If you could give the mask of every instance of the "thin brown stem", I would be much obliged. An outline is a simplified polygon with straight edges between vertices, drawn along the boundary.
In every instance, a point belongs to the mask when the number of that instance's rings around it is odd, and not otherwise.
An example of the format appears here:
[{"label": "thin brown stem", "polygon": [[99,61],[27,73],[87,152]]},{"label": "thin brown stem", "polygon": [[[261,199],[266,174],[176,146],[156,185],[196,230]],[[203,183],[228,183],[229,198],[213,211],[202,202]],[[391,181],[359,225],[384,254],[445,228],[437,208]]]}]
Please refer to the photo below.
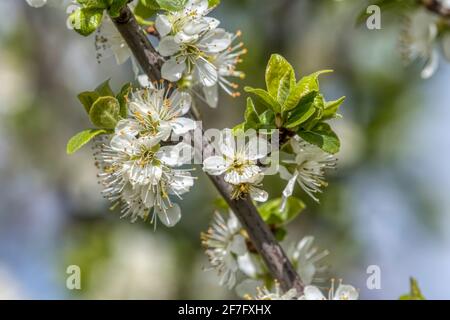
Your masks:
[{"label": "thin brown stem", "polygon": [[[250,199],[245,199],[235,200],[231,198],[231,188],[229,184],[224,181],[223,176],[209,176],[214,185],[244,226],[253,244],[264,260],[273,277],[277,280],[285,291],[293,288],[297,289],[299,294],[303,292],[304,285],[281,247],[268,226],[262,219],[257,209]],[[129,8],[125,7],[118,18],[113,19],[117,28],[125,40],[142,68],[152,81],[161,81],[161,64],[163,60],[158,54],[141,29]],[[202,136],[193,138],[197,140],[195,145],[202,145],[205,151],[210,143]],[[197,115],[192,112],[189,115],[194,119],[198,119]]]}]

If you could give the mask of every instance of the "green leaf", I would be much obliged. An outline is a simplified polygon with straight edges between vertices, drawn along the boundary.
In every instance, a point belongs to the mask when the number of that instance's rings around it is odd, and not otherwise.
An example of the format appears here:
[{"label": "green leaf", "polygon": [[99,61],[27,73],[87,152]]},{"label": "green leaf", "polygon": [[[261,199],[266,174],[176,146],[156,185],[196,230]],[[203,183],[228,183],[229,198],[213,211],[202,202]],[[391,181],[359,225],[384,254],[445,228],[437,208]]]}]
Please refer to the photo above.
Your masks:
[{"label": "green leaf", "polygon": [[81,8],[75,11],[69,16],[69,20],[75,31],[79,33],[84,36],[87,36],[93,33],[101,24],[103,16],[104,9],[100,8],[94,8],[88,7],[86,8]]},{"label": "green leaf", "polygon": [[299,104],[300,104],[305,97],[312,92],[319,92],[319,86],[318,77],[322,74],[332,72],[332,70],[323,70],[314,73],[310,75],[304,77],[294,86],[291,89],[289,96],[286,101],[284,106],[284,110],[290,110],[294,108]]},{"label": "green leaf", "polygon": [[78,97],[79,101],[81,102],[85,109],[88,114],[92,106],[99,97],[100,99],[100,95],[96,92],[94,92],[87,91],[79,94]]},{"label": "green leaf", "polygon": [[221,0],[208,0],[209,9],[210,8],[212,8],[218,6],[220,4]]},{"label": "green leaf", "polygon": [[322,116],[322,120],[326,120],[331,119],[338,117],[338,115],[337,113],[340,107],[345,100],[346,97],[345,96],[338,99],[339,100],[331,101],[326,103],[324,109]]},{"label": "green leaf", "polygon": [[74,153],[77,151],[95,137],[101,134],[103,134],[107,133],[107,131],[102,129],[89,129],[81,132],[72,137],[67,144],[67,146],[66,150],[69,155]]},{"label": "green leaf", "polygon": [[187,0],[156,0],[156,1],[159,5],[161,9],[169,11],[178,11],[182,10],[185,6],[187,2]]},{"label": "green leaf", "polygon": [[281,112],[281,107],[279,103],[266,91],[262,89],[260,89],[249,87],[245,87],[244,89],[246,92],[254,94],[257,100],[268,108],[272,110],[277,113]]},{"label": "green leaf", "polygon": [[109,96],[110,97],[114,97],[114,93],[110,86],[109,81],[110,83],[110,79],[108,79],[98,86],[95,90],[101,97]]},{"label": "green leaf", "polygon": [[132,87],[131,83],[127,83],[129,84],[125,84],[120,91],[116,96],[116,98],[119,102],[120,106],[120,116],[123,118],[127,118],[128,114],[127,103],[127,99],[130,93],[131,93]]},{"label": "green leaf", "polygon": [[293,69],[289,62],[285,58],[277,54],[273,54],[268,63],[265,76],[267,89],[269,93],[272,97],[277,99],[278,102],[280,102],[280,98],[284,101],[283,96],[287,96],[290,90],[291,80],[295,83],[295,74]]},{"label": "green leaf", "polygon": [[298,105],[295,109],[291,111],[288,115],[285,127],[289,129],[296,127],[304,123],[312,117],[316,111],[314,104],[315,98],[317,94],[316,92],[310,92],[304,99],[302,99],[303,103]]},{"label": "green leaf", "polygon": [[148,8],[153,10],[157,10],[161,9],[161,8],[157,0],[140,0],[139,3]]},{"label": "green leaf", "polygon": [[[114,97],[114,93],[110,87],[109,82],[109,80],[106,80],[106,81],[99,85],[95,90],[96,91],[86,91],[79,94],[78,97],[79,101],[81,102],[85,109],[88,114],[89,114],[93,104],[101,97],[107,96],[110,97]],[[121,89],[124,90],[124,88]]]},{"label": "green leaf", "polygon": [[115,98],[106,96],[98,99],[92,106],[90,110],[89,115],[91,122],[97,127],[107,129],[115,129],[116,124],[120,117],[120,106],[119,101]]},{"label": "green leaf", "polygon": [[111,17],[114,18],[119,17],[121,10],[127,5],[128,1],[129,0],[113,0],[110,7],[109,8],[108,12]]},{"label": "green leaf", "polygon": [[274,199],[267,202],[262,205],[258,208],[261,216],[266,223],[270,225],[282,225],[286,224],[291,221],[301,213],[305,207],[305,204],[301,200],[294,197],[289,197],[287,200],[286,205],[283,211],[280,211],[280,209],[282,202],[281,198]]},{"label": "green leaf", "polygon": [[334,154],[338,152],[340,148],[340,143],[339,139],[336,134],[332,131],[331,127],[326,123],[321,122],[308,131],[301,130],[297,132],[304,140],[312,144],[317,146],[322,149],[322,150],[331,154]]},{"label": "green leaf", "polygon": [[408,294],[403,295],[398,299],[403,300],[426,300],[422,293],[416,280],[412,276],[410,279],[410,293]]},{"label": "green leaf", "polygon": [[134,9],[134,13],[137,18],[143,20],[148,19],[156,14],[158,10],[159,9],[159,5],[157,5],[158,8],[154,8],[147,6],[145,6],[142,2],[138,2],[135,8]]},{"label": "green leaf", "polygon": [[268,125],[274,125],[275,123],[275,113],[271,110],[266,110],[266,111],[262,113],[259,117],[260,121],[260,123],[267,126]]},{"label": "green leaf", "polygon": [[259,116],[256,111],[254,104],[250,96],[247,100],[247,105],[244,116],[245,118],[245,129],[253,128],[254,129],[258,129],[260,122]]},{"label": "green leaf", "polygon": [[291,71],[287,71],[283,77],[281,79],[279,85],[277,97],[277,101],[279,102],[282,107],[282,111],[286,110],[285,109],[285,104],[290,94],[291,88],[295,86],[295,74],[293,70]]}]

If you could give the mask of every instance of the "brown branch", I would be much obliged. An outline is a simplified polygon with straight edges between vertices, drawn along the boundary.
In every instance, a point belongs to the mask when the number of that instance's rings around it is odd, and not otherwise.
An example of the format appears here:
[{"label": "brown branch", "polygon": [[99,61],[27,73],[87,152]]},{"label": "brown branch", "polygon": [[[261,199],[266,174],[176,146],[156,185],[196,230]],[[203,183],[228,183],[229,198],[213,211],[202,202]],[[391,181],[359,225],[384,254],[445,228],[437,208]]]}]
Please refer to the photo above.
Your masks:
[{"label": "brown branch", "polygon": [[[284,291],[286,291],[292,288],[296,288],[300,295],[303,291],[304,285],[281,247],[278,243],[267,225],[262,219],[258,211],[250,199],[235,200],[231,199],[231,188],[229,184],[224,181],[223,176],[209,176],[209,177],[219,192],[239,219],[246,230],[257,251],[260,253],[273,277],[278,280]],[[154,81],[159,81],[161,77],[160,67],[163,60],[158,54],[149,41],[141,29],[129,8],[125,7],[122,11],[120,17],[113,19],[117,28],[125,40],[144,71]],[[197,140],[195,145],[203,145],[204,151],[209,145],[209,141],[201,137],[193,137]],[[190,116],[197,121],[198,117],[191,111]]]},{"label": "brown branch", "polygon": [[444,18],[450,18],[450,8],[445,7],[440,1],[436,0],[419,0],[419,3],[423,5],[425,8],[434,13]]}]

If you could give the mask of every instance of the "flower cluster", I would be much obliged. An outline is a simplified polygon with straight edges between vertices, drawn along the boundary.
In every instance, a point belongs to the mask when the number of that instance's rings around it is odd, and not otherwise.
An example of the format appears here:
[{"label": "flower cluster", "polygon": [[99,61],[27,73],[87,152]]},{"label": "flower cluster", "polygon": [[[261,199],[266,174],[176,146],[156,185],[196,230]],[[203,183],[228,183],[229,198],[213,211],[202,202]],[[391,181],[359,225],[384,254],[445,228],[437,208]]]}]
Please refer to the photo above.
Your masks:
[{"label": "flower cluster", "polygon": [[240,56],[246,53],[241,42],[235,46],[233,42],[240,36],[240,32],[234,35],[219,27],[220,21],[207,15],[211,10],[207,0],[189,0],[182,10],[158,15],[155,26],[161,38],[158,47],[158,52],[168,59],[162,66],[162,77],[168,81],[175,82],[184,79],[202,87],[205,100],[211,107],[216,107],[218,102],[218,91],[219,87],[223,88],[227,93],[233,96],[240,95],[234,90],[238,87],[227,78],[234,77],[243,78],[245,74],[236,70],[236,66],[240,61]]},{"label": "flower cluster", "polygon": [[[236,216],[230,211],[226,219],[220,213],[216,212],[208,232],[201,235],[202,243],[206,250],[206,254],[212,267],[206,270],[215,269],[220,277],[220,285],[225,285],[230,289],[236,286],[236,292],[242,296],[258,292],[257,288],[262,287],[268,276],[267,272],[263,266],[264,264],[260,257],[251,246],[247,234],[239,222]],[[318,276],[327,269],[319,262],[328,255],[328,251],[319,251],[313,245],[314,238],[310,236],[306,236],[294,247],[289,256],[297,271],[304,285],[308,285],[324,281]]]},{"label": "flower cluster", "polygon": [[104,187],[103,195],[115,204],[121,204],[122,217],[130,217],[133,222],[139,218],[146,219],[151,215],[151,222],[155,223],[156,216],[166,226],[173,226],[181,219],[181,211],[179,206],[172,201],[173,197],[181,198],[193,186],[194,180],[189,170],[179,168],[191,160],[192,153],[191,146],[182,142],[172,145],[165,145],[172,134],[179,136],[187,133],[195,128],[195,123],[190,119],[181,117],[189,110],[191,99],[189,94],[170,89],[166,90],[161,86],[138,91],[132,94],[132,98],[128,101],[129,117],[118,122],[114,134],[100,138],[96,145],[97,151],[95,155],[100,172],[99,177]]}]

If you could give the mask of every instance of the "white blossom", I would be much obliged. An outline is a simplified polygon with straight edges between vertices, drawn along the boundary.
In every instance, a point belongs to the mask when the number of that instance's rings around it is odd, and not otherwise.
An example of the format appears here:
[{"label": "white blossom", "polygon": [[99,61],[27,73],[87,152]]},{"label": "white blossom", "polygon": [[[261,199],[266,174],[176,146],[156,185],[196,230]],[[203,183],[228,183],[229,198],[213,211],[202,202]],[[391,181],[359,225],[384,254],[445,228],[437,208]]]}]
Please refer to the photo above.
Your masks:
[{"label": "white blossom", "polygon": [[438,34],[438,28],[436,24],[436,17],[424,10],[418,10],[409,17],[404,28],[401,40],[401,47],[403,56],[407,63],[410,63],[415,60],[420,60],[425,62],[425,65],[421,73],[422,78],[427,79],[434,75],[439,65],[439,53],[435,45]]},{"label": "white blossom", "polygon": [[235,70],[235,65],[240,61],[239,56],[247,51],[241,49],[242,45],[232,46],[232,42],[241,34],[233,35],[218,27],[221,22],[217,19],[205,16],[212,10],[208,6],[208,0],[190,0],[182,11],[158,15],[155,26],[161,37],[158,50],[162,56],[167,57],[167,61],[162,65],[162,78],[172,82],[178,81],[184,77],[193,78],[194,83],[199,83],[204,89],[204,96],[209,105],[217,107],[218,86],[222,87],[230,94],[237,95],[234,91],[235,85],[225,78],[230,77],[243,77],[242,73]]},{"label": "white blossom", "polygon": [[137,63],[128,45],[122,36],[117,29],[112,21],[109,17],[105,16],[103,20],[101,25],[97,31],[95,38],[95,45],[97,52],[97,59],[99,62],[103,59],[114,55],[117,65],[121,65],[130,59],[131,59],[134,74],[137,76],[139,72],[139,68]]},{"label": "white blossom", "polygon": [[295,288],[291,289],[284,293],[281,289],[281,288],[278,282],[275,282],[274,289],[273,291],[268,290],[266,287],[261,288],[257,288],[257,295],[254,297],[246,297],[252,300],[298,300],[298,293],[296,289]]},{"label": "white blossom", "polygon": [[217,29],[209,30],[205,29],[196,37],[186,42],[185,39],[180,40],[171,35],[162,38],[159,44],[158,49],[159,53],[164,56],[170,58],[162,65],[162,77],[167,80],[173,82],[179,81],[185,73],[190,76],[193,72],[200,81],[202,85],[209,87],[215,85],[218,80],[218,72],[216,67],[208,60],[208,55],[213,55],[223,51],[228,48],[231,43],[232,36],[223,29]]},{"label": "white blossom", "polygon": [[[243,43],[241,42],[236,45],[231,44],[227,49],[219,53],[211,58],[211,62],[217,70],[218,75],[218,79],[217,83],[210,87],[206,86],[203,87],[203,93],[207,104],[213,108],[216,108],[218,104],[219,94],[219,87],[223,89],[228,94],[233,97],[237,97],[241,95],[236,90],[239,86],[228,79],[230,78],[238,78],[242,79],[245,78],[245,74],[241,71],[235,70],[238,63],[242,62],[241,56],[247,53],[247,49],[243,48]],[[232,39],[232,42],[242,35],[239,30]],[[201,82],[200,79],[195,79],[195,82]]]},{"label": "white blossom", "polygon": [[170,87],[166,90],[162,84],[153,87],[138,91],[133,93],[131,99],[127,105],[133,117],[119,121],[115,132],[122,133],[127,133],[131,135],[140,134],[141,137],[157,141],[167,141],[172,133],[178,136],[183,135],[196,128],[196,124],[194,120],[183,116],[188,112],[191,106],[192,99],[189,94]]},{"label": "white blossom", "polygon": [[230,131],[226,130],[223,133],[218,145],[220,154],[206,158],[203,163],[203,170],[211,175],[220,175],[224,174],[224,180],[234,187],[232,197],[236,199],[242,197],[249,195],[256,201],[263,202],[267,201],[268,195],[266,192],[258,188],[262,181],[264,176],[262,170],[257,162],[268,155],[268,146],[266,140],[255,136],[251,137],[247,144],[239,143]]},{"label": "white blossom", "polygon": [[202,242],[206,249],[206,253],[209,259],[212,268],[216,270],[220,276],[220,285],[225,285],[230,289],[234,287],[236,283],[236,275],[239,271],[238,258],[247,254],[247,248],[244,236],[241,234],[242,228],[236,216],[230,211],[227,221],[217,212],[215,213],[213,221],[210,228],[207,233],[202,233]]},{"label": "white blossom", "polygon": [[313,283],[323,281],[323,279],[317,277],[319,274],[325,272],[327,268],[326,266],[320,264],[320,261],[330,253],[326,250],[318,252],[320,251],[317,248],[313,247],[314,237],[310,236],[305,236],[302,240],[298,242],[294,249],[290,254],[291,260],[296,269],[297,272],[302,281],[304,285],[309,285]]},{"label": "white blossom", "polygon": [[205,16],[211,11],[207,0],[189,0],[181,11],[169,12],[166,14],[159,14],[155,22],[155,26],[161,37],[165,37],[171,33],[179,39],[192,40],[198,37],[200,32],[210,28],[216,28],[219,24],[219,20]]},{"label": "white blossom", "polygon": [[139,218],[146,220],[153,211],[151,222],[155,223],[155,217],[158,216],[161,222],[167,226],[174,226],[181,219],[181,211],[179,206],[171,200],[170,195],[179,197],[190,190],[193,185],[194,179],[188,170],[174,169],[169,165],[182,162],[175,157],[180,153],[178,149],[183,146],[178,145],[161,147],[150,139],[139,138],[126,134],[118,134],[109,139],[102,139],[96,146],[97,150],[96,155],[97,165],[100,171],[99,178],[104,187],[103,193],[105,197],[115,204],[122,205],[122,217],[130,217],[133,223]]},{"label": "white blossom", "polygon": [[324,179],[325,169],[335,168],[337,159],[332,155],[327,153],[315,146],[306,142],[297,136],[296,136],[289,141],[295,154],[295,160],[283,160],[283,163],[291,169],[291,172],[283,165],[279,166],[280,177],[289,182],[283,192],[283,201],[282,208],[284,208],[287,200],[292,194],[296,183],[313,199],[318,202],[318,198],[314,195],[321,192],[321,187],[328,185]]},{"label": "white blossom", "polygon": [[320,289],[315,286],[306,286],[304,289],[304,293],[300,300],[358,300],[359,294],[357,290],[353,286],[340,283],[335,291],[334,285],[334,281],[332,280],[330,289],[328,293],[328,298],[323,294]]}]

